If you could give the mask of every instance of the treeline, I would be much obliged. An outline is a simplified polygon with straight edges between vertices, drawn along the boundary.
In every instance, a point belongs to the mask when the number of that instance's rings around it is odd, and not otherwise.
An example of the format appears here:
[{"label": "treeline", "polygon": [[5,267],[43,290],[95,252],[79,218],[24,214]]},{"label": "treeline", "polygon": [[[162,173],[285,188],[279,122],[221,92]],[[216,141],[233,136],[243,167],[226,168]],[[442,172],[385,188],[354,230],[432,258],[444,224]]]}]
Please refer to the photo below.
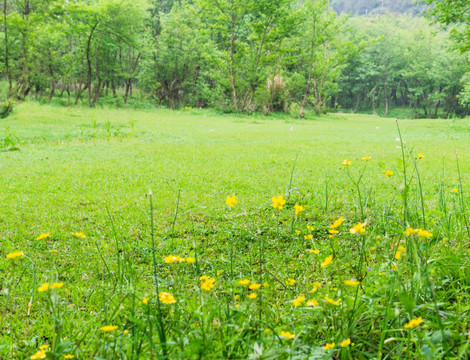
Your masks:
[{"label": "treeline", "polygon": [[416,15],[419,14],[427,8],[421,3],[417,4],[415,0],[330,0],[330,3],[334,10],[340,13],[348,13],[358,15],[363,15],[382,14],[387,12],[403,14],[412,14]]},{"label": "treeline", "polygon": [[388,15],[349,18],[334,11],[328,0],[295,1],[285,0],[197,0],[191,1],[159,0],[99,0],[95,2],[58,0],[3,0],[3,45],[1,49],[1,71],[8,85],[8,96],[20,99],[30,97],[47,101],[62,97],[68,105],[84,102],[93,107],[104,98],[126,103],[130,97],[144,98],[165,106],[215,107],[225,111],[254,112],[290,111],[303,117],[307,108],[319,114],[329,110],[374,111],[379,108],[385,114],[392,107],[412,108],[418,116],[447,116],[466,113],[466,104],[459,104],[459,95],[462,90],[461,80],[468,67],[467,59],[452,48],[446,33],[432,27],[423,19],[406,16],[396,17]]}]

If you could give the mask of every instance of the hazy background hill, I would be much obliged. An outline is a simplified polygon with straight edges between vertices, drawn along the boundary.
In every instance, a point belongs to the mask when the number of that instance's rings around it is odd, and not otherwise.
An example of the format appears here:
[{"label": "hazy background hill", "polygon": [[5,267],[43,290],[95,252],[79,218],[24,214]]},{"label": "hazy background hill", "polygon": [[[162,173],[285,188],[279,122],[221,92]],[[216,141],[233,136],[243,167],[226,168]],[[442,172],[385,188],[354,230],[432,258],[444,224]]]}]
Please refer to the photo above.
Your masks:
[{"label": "hazy background hill", "polygon": [[348,13],[360,15],[365,15],[373,13],[377,13],[392,12],[397,13],[420,14],[425,7],[422,5],[415,5],[415,0],[331,0],[330,3],[334,10],[340,13]]}]

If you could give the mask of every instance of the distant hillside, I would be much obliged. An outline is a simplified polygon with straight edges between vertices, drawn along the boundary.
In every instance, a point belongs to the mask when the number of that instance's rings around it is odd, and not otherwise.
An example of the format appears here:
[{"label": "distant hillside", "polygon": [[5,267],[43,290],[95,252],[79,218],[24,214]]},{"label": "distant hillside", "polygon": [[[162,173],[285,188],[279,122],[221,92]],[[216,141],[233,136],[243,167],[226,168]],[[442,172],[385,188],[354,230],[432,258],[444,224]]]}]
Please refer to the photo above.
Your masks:
[{"label": "distant hillside", "polygon": [[386,12],[399,13],[418,14],[422,12],[425,7],[422,5],[414,5],[416,0],[331,0],[330,3],[336,12],[341,13],[348,13],[362,15],[381,13]]}]

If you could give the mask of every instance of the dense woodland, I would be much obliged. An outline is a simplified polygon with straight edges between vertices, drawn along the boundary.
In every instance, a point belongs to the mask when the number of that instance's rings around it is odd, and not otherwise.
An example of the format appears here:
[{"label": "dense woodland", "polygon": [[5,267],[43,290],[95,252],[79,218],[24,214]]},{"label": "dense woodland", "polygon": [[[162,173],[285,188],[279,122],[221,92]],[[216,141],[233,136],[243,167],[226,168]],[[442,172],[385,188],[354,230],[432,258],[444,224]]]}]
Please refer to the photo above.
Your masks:
[{"label": "dense woodland", "polygon": [[[3,0],[1,69],[6,85],[6,96],[20,100],[30,98],[46,101],[60,101],[67,105],[83,103],[93,106],[103,101],[121,104],[133,99],[144,100],[171,107],[212,107],[227,111],[248,113],[255,112],[289,111],[302,117],[308,109],[318,114],[328,111],[377,112],[387,116],[392,109],[405,109],[417,117],[445,117],[467,114],[469,66],[466,50],[466,18],[446,16],[445,2],[414,5],[412,0],[313,0],[305,1],[275,0],[97,0],[93,2],[76,0]],[[465,14],[466,1],[461,4]],[[425,11],[427,16],[417,15]]]}]

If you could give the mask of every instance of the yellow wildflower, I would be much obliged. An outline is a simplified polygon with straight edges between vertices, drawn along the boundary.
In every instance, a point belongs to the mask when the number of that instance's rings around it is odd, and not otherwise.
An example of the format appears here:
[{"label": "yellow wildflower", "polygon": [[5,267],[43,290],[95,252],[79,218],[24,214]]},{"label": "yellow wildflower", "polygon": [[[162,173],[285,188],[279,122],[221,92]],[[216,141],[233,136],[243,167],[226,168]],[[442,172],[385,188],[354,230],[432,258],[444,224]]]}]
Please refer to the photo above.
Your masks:
[{"label": "yellow wildflower", "polygon": [[325,350],[329,350],[334,348],[336,344],[334,343],[328,343],[323,347]]},{"label": "yellow wildflower", "polygon": [[[159,295],[159,300],[163,303],[168,305],[171,304],[176,303],[176,301],[174,297],[171,293],[165,292],[160,292]],[[202,285],[201,286],[202,288]]]},{"label": "yellow wildflower", "polygon": [[329,226],[330,229],[335,229],[342,225],[342,223],[344,219],[341,217],[338,219]]},{"label": "yellow wildflower", "polygon": [[346,284],[348,286],[357,286],[361,283],[359,281],[353,280],[344,280],[344,284]]},{"label": "yellow wildflower", "polygon": [[321,283],[317,282],[316,281],[313,285],[313,288],[311,292],[315,292],[322,286]]},{"label": "yellow wildflower", "polygon": [[34,360],[37,359],[45,359],[46,357],[46,352],[45,350],[41,350],[41,351],[36,352],[34,355],[30,356],[30,359]]},{"label": "yellow wildflower", "polygon": [[451,191],[454,193],[458,193],[459,190],[457,188],[453,188]]},{"label": "yellow wildflower", "polygon": [[377,275],[382,276],[386,273],[385,272],[381,272]]},{"label": "yellow wildflower", "polygon": [[316,300],[310,300],[307,302],[307,306],[314,306],[314,307],[319,305],[318,301]]},{"label": "yellow wildflower", "polygon": [[307,229],[310,231],[314,231],[315,230],[313,226],[307,225]]},{"label": "yellow wildflower", "polygon": [[72,237],[73,236],[81,238],[86,238],[86,235],[84,233],[80,232],[75,232],[77,233],[72,233]]},{"label": "yellow wildflower", "polygon": [[417,327],[423,323],[422,317],[418,317],[420,318],[410,320],[410,322],[406,324],[405,323],[405,328],[410,329]]},{"label": "yellow wildflower", "polygon": [[38,348],[41,350],[46,350],[51,346],[48,344],[46,344],[41,346]]},{"label": "yellow wildflower", "polygon": [[174,263],[177,259],[177,257],[172,255],[170,255],[166,257],[165,256],[164,261],[165,263],[170,264]]},{"label": "yellow wildflower", "polygon": [[341,301],[341,299],[335,300],[337,301],[333,300],[327,296],[324,297],[324,298],[329,304],[333,305],[338,306]]},{"label": "yellow wildflower", "polygon": [[331,235],[335,235],[335,234],[339,233],[339,231],[335,229],[329,229],[328,231]]},{"label": "yellow wildflower", "polygon": [[402,256],[402,255],[401,251],[397,251],[395,254],[395,258],[396,260],[400,260]]},{"label": "yellow wildflower", "polygon": [[393,172],[389,170],[385,170],[384,172],[383,170],[383,174],[387,177],[389,177],[393,176]]},{"label": "yellow wildflower", "polygon": [[295,210],[295,214],[297,215],[303,211],[304,209],[304,207],[300,205],[296,204],[294,206]]},{"label": "yellow wildflower", "polygon": [[398,246],[397,250],[402,252],[406,252],[406,248],[401,245],[399,246]]},{"label": "yellow wildflower", "polygon": [[45,283],[43,284],[38,288],[38,292],[43,292],[48,290],[49,288],[49,283]]},{"label": "yellow wildflower", "polygon": [[283,206],[285,205],[286,201],[283,197],[284,196],[280,195],[276,198],[277,197],[272,197],[272,204],[273,208],[277,209],[282,210]]},{"label": "yellow wildflower", "polygon": [[206,275],[202,275],[199,279],[200,281],[204,281],[205,280],[210,278]]},{"label": "yellow wildflower", "polygon": [[46,238],[50,236],[50,233],[44,233],[42,234],[37,237],[37,240],[41,240]]},{"label": "yellow wildflower", "polygon": [[250,280],[246,279],[242,279],[244,280],[240,280],[239,283],[240,285],[245,286],[249,284],[250,282]]},{"label": "yellow wildflower", "polygon": [[333,255],[328,256],[322,263],[321,266],[323,268],[327,266],[331,263],[333,259]]},{"label": "yellow wildflower", "polygon": [[312,249],[307,250],[311,253],[315,254],[319,254],[321,252],[319,250],[313,249]]},{"label": "yellow wildflower", "polygon": [[417,233],[419,237],[429,237],[429,238],[433,236],[434,235],[430,232],[426,230],[420,229],[419,228]]},{"label": "yellow wildflower", "polygon": [[248,297],[251,299],[256,299],[258,295],[255,293],[251,293]]},{"label": "yellow wildflower", "polygon": [[104,332],[110,332],[115,330],[119,327],[118,326],[112,325],[107,325],[100,328],[100,330]]},{"label": "yellow wildflower", "polygon": [[423,159],[424,157],[424,155],[420,153],[418,153],[417,156],[418,159]]},{"label": "yellow wildflower", "polygon": [[361,160],[366,161],[366,162],[370,160],[372,158],[370,156],[366,156],[362,158],[361,159]]},{"label": "yellow wildflower", "polygon": [[249,288],[249,289],[254,290],[255,290],[259,289],[262,285],[258,283],[254,283],[250,285]]},{"label": "yellow wildflower", "polygon": [[296,234],[299,235],[300,235],[301,231],[299,230],[295,230]]},{"label": "yellow wildflower", "polygon": [[392,265],[392,270],[395,271],[399,268],[398,267],[397,265]]},{"label": "yellow wildflower", "polygon": [[348,339],[347,339],[342,342],[341,342],[340,346],[342,347],[346,347],[350,345],[351,343],[351,341],[349,337]]},{"label": "yellow wildflower", "polygon": [[213,279],[208,279],[204,281],[201,285],[201,288],[204,290],[209,291],[214,287],[215,279],[211,278]]},{"label": "yellow wildflower", "polygon": [[150,298],[146,297],[142,299],[142,303],[145,305],[148,304],[149,300],[149,299]]},{"label": "yellow wildflower", "polygon": [[225,204],[232,208],[239,202],[236,198],[236,195],[231,195],[233,196],[227,196]]},{"label": "yellow wildflower", "polygon": [[344,160],[342,163],[343,166],[348,166],[352,164],[351,161],[347,160]]},{"label": "yellow wildflower", "polygon": [[295,285],[296,281],[295,279],[289,278],[285,281],[285,283],[286,285],[291,286]]},{"label": "yellow wildflower", "polygon": [[193,257],[187,257],[186,260],[187,263],[191,264],[195,262],[195,258]]},{"label": "yellow wildflower", "polygon": [[14,252],[6,255],[7,259],[13,259],[19,257],[23,257],[24,255],[23,251],[16,251],[18,252]]},{"label": "yellow wildflower", "polygon": [[75,356],[71,354],[68,354],[64,356],[64,359],[74,359]]},{"label": "yellow wildflower", "polygon": [[414,229],[410,227],[408,227],[405,232],[405,236],[409,236],[418,232],[418,230],[416,229]]},{"label": "yellow wildflower", "polygon": [[269,286],[269,283],[265,282],[264,284],[263,282],[263,287],[265,288],[269,288],[270,284]]},{"label": "yellow wildflower", "polygon": [[58,289],[64,286],[64,283],[62,282],[58,282],[60,283],[55,283],[49,288],[54,289]]},{"label": "yellow wildflower", "polygon": [[350,233],[353,234],[362,234],[366,232],[365,227],[367,224],[367,222],[363,222],[365,223],[359,223],[350,229]]},{"label": "yellow wildflower", "polygon": [[296,298],[293,302],[293,305],[296,307],[300,306],[305,300],[306,297],[304,295],[300,295],[300,296]]},{"label": "yellow wildflower", "polygon": [[309,240],[313,239],[313,235],[309,234],[310,235],[305,235],[304,238],[305,240]]},{"label": "yellow wildflower", "polygon": [[296,335],[289,332],[283,331],[281,331],[280,336],[285,338],[288,339],[294,339]]}]

